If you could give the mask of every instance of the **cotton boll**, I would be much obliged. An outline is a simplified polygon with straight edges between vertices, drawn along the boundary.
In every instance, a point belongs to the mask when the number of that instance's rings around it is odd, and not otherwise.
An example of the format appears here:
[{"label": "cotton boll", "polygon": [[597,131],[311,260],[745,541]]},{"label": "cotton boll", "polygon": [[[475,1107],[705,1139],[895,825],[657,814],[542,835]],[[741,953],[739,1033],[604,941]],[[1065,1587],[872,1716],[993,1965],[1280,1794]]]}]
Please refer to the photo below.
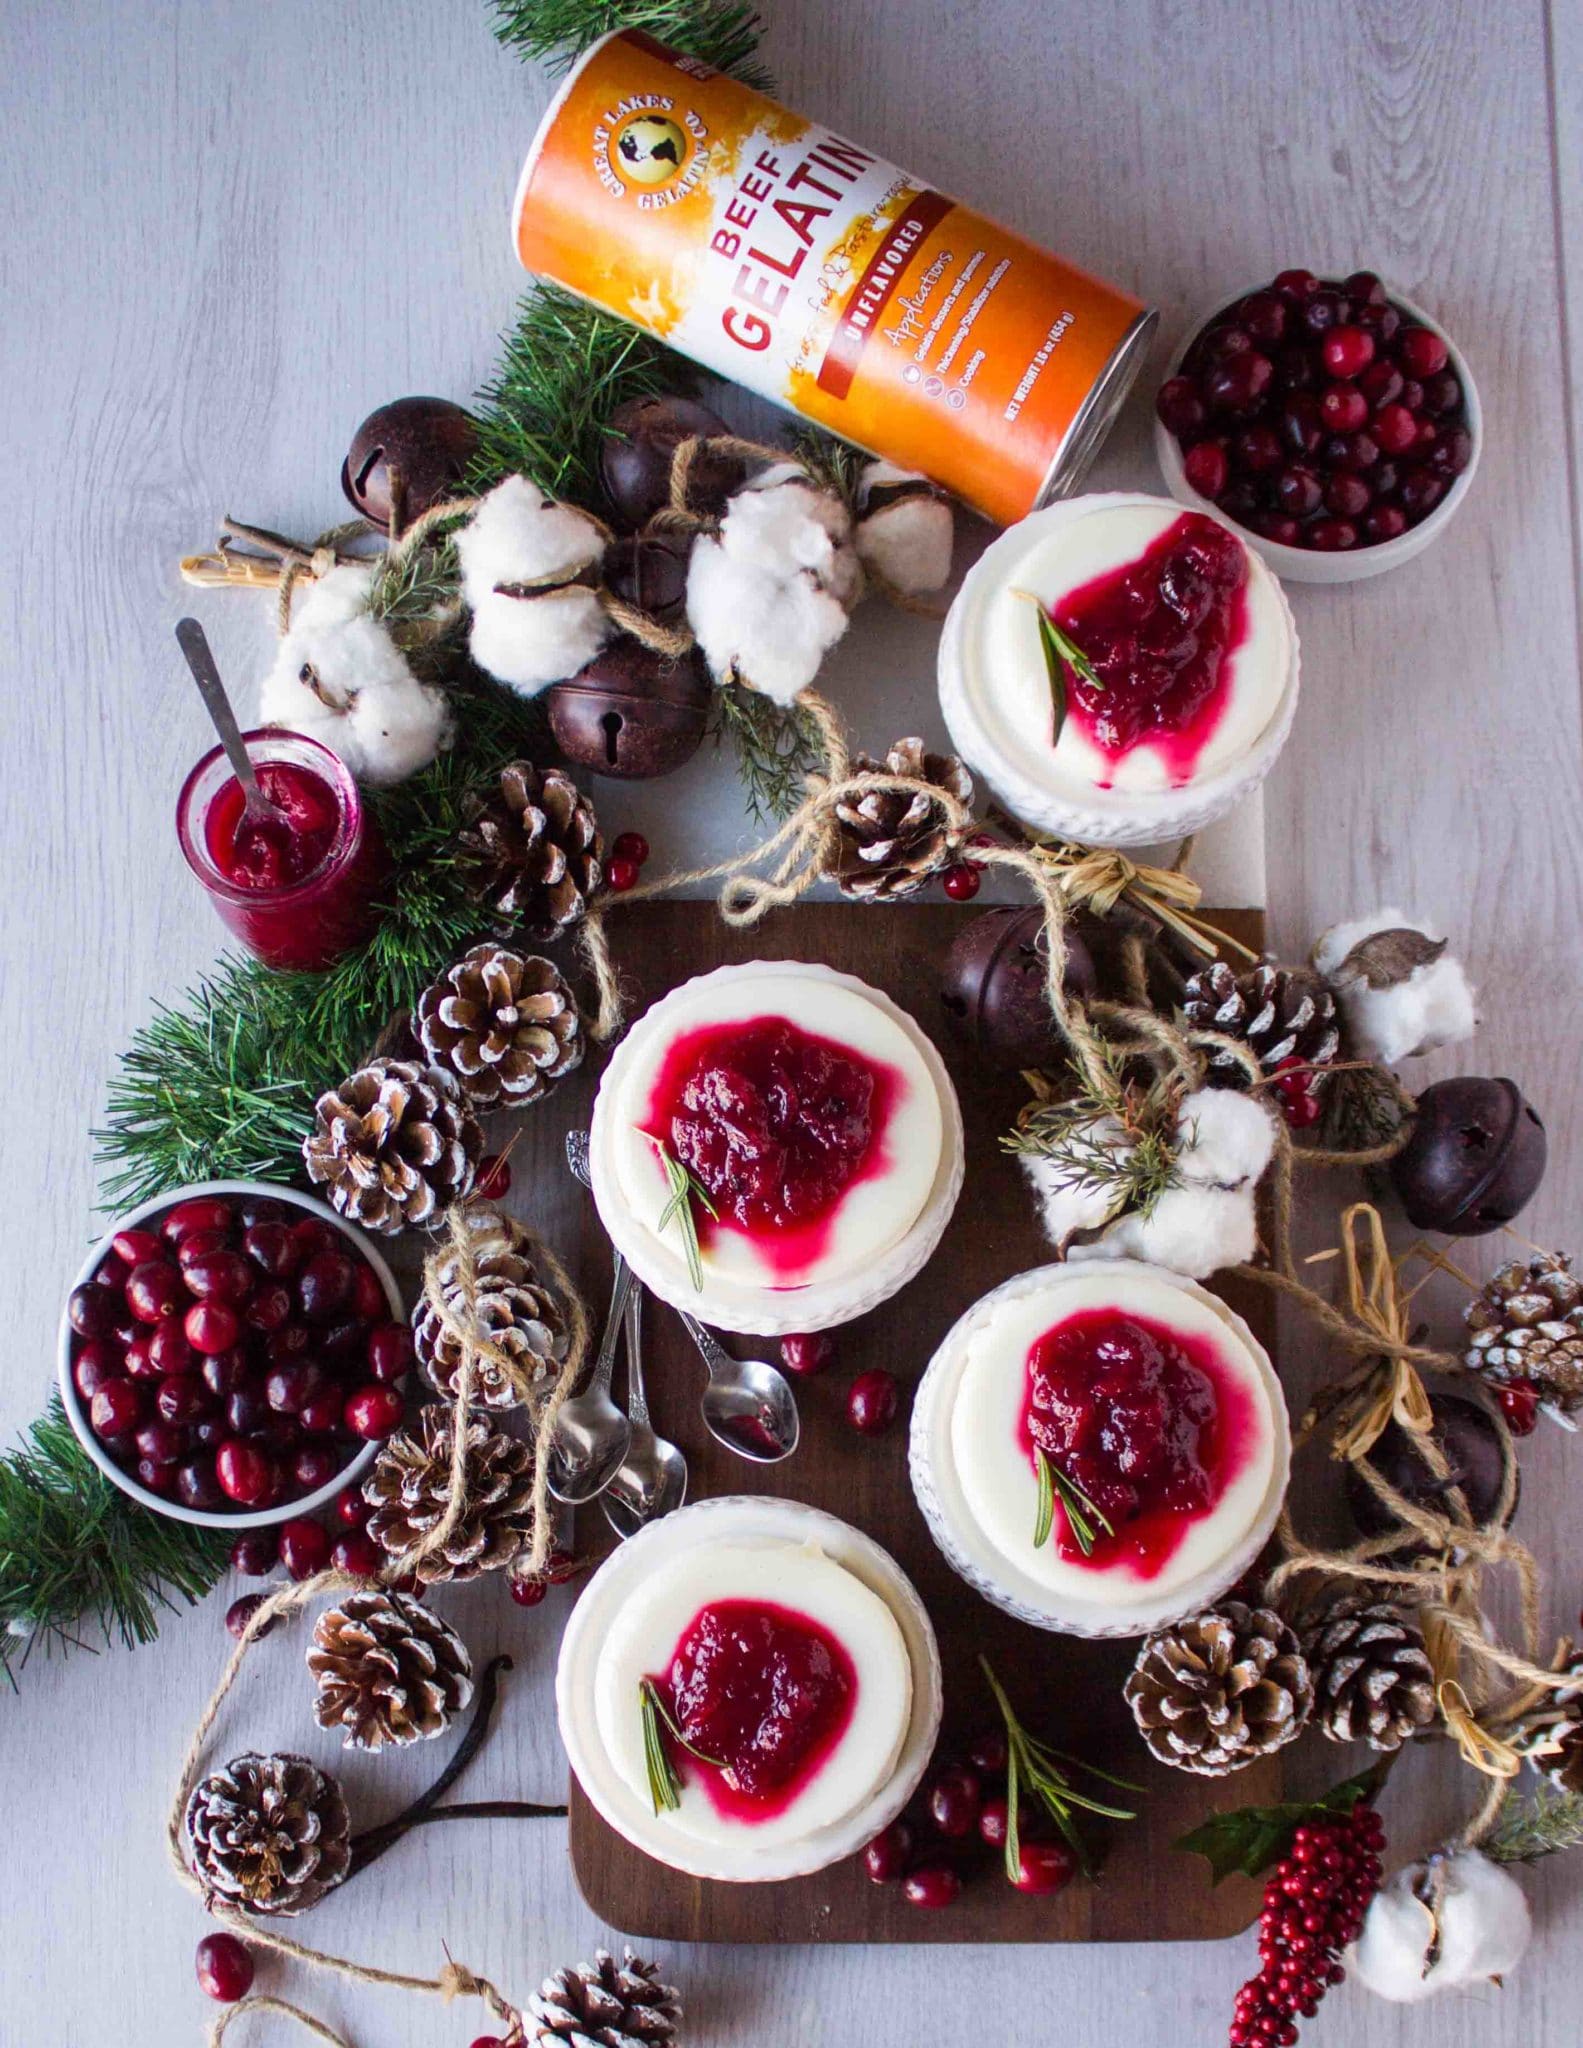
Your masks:
[{"label": "cotton boll", "polygon": [[1277,1135],[1271,1113],[1258,1098],[1228,1089],[1202,1089],[1185,1097],[1177,1118],[1177,1166],[1183,1180],[1194,1186],[1239,1189],[1260,1179],[1273,1154]]},{"label": "cotton boll", "polygon": [[548,498],[525,477],[512,475],[493,488],[454,538],[465,600],[473,607],[502,586],[560,584],[596,566],[602,560],[607,538],[599,523],[578,508]]},{"label": "cotton boll", "polygon": [[400,683],[387,683],[362,690],[345,719],[361,768],[348,761],[358,780],[377,786],[398,784],[431,762],[451,740],[451,724],[445,701],[439,693],[424,687],[410,676]]},{"label": "cotton boll", "polygon": [[1313,950],[1314,966],[1333,986],[1347,1027],[1351,1051],[1387,1064],[1469,1039],[1477,1023],[1473,992],[1460,961],[1422,926],[1393,908],[1340,924],[1323,934]]},{"label": "cotton boll", "polygon": [[884,461],[873,461],[864,468],[857,488],[860,516],[854,535],[858,556],[884,584],[910,597],[939,591],[950,577],[955,533],[954,517],[949,501],[922,476]]},{"label": "cotton boll", "polygon": [[612,637],[615,629],[588,580],[602,559],[607,541],[601,525],[579,509],[547,498],[525,478],[514,475],[491,491],[455,538],[464,596],[472,611],[468,649],[482,670],[526,696],[578,673]]},{"label": "cotton boll", "polygon": [[469,651],[481,670],[529,698],[547,685],[572,678],[597,655],[615,631],[595,592],[579,584],[517,596],[490,591],[474,604],[469,632]]},{"label": "cotton boll", "polygon": [[720,536],[703,536],[693,543],[687,589],[687,618],[713,675],[719,682],[742,681],[786,706],[813,682],[825,654],[842,636],[849,622],[846,607],[807,570],[791,572],[751,560],[727,546],[724,531]]},{"label": "cotton boll", "polygon": [[[1044,1229],[1060,1257],[1082,1255],[1079,1247],[1068,1248],[1074,1233],[1102,1228],[1113,1208],[1114,1192],[1071,1175],[1056,1159],[1036,1154],[1024,1154],[1021,1165],[1032,1189]],[[1104,1117],[1087,1126],[1086,1136],[1119,1152],[1125,1144],[1119,1123]]]},{"label": "cotton boll", "polygon": [[1258,1239],[1253,1183],[1237,1190],[1183,1185],[1165,1191],[1147,1215],[1137,1211],[1121,1216],[1097,1243],[1073,1248],[1072,1258],[1133,1258],[1200,1280],[1227,1267],[1249,1262],[1257,1251]]},{"label": "cotton boll", "polygon": [[1378,1995],[1396,2002],[1417,2003],[1444,1989],[1503,1977],[1518,1965],[1529,1943],[1532,1923],[1524,1893],[1509,1873],[1475,1850],[1463,1850],[1407,1866],[1385,1885],[1372,1903],[1349,1959],[1359,1979]]}]

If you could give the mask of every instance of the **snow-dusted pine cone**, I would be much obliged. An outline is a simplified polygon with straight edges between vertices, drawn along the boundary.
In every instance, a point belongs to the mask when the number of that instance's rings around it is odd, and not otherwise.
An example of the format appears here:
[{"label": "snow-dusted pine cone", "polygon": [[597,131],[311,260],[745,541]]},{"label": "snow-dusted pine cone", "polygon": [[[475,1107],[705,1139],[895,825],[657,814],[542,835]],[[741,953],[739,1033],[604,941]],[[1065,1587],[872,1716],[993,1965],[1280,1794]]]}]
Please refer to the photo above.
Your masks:
[{"label": "snow-dusted pine cone", "polygon": [[[471,1415],[466,1426],[465,1505],[459,1521],[440,1547],[426,1553],[411,1567],[424,1584],[464,1580],[507,1565],[530,1543],[533,1526],[534,1459],[530,1445],[491,1429],[486,1421]],[[393,1559],[407,1554],[443,1520],[449,1498],[453,1439],[449,1406],[440,1402],[421,1409],[411,1430],[388,1439],[363,1487],[364,1498],[372,1510],[368,1532]]]},{"label": "snow-dusted pine cone", "polygon": [[346,1876],[350,1861],[348,1809],[338,1782],[301,1755],[247,1753],[199,1782],[188,1801],[185,1818],[191,1866],[207,1894],[218,1902],[258,1915],[296,1914],[308,1908]]},{"label": "snow-dusted pine cone", "polygon": [[1573,1273],[1570,1255],[1542,1252],[1527,1260],[1515,1260],[1500,1269],[1470,1302],[1463,1313],[1472,1336],[1464,1356],[1467,1366],[1498,1386],[1518,1377],[1532,1381],[1542,1401],[1567,1415],[1583,1407],[1583,1282]]},{"label": "snow-dusted pine cone", "polygon": [[306,1661],[317,1682],[316,1718],[321,1727],[341,1730],[344,1746],[372,1751],[440,1735],[469,1703],[473,1691],[471,1658],[459,1635],[421,1603],[395,1591],[373,1589],[352,1593],[319,1615]]},{"label": "snow-dusted pine cone", "polygon": [[471,949],[419,997],[413,1025],[431,1062],[453,1073],[474,1109],[524,1108],[580,1063],[584,1048],[579,1011],[569,986],[551,961],[488,944]]},{"label": "snow-dusted pine cone", "polygon": [[1279,1748],[1298,1734],[1313,1706],[1313,1689],[1309,1668],[1295,1633],[1277,1613],[1228,1599],[1215,1609],[1154,1633],[1144,1643],[1123,1689],[1141,1734],[1160,1761],[1203,1775],[1225,1775]]},{"label": "snow-dusted pine cone", "polygon": [[[465,1219],[474,1265],[474,1310],[478,1333],[516,1364],[515,1378],[486,1355],[476,1355],[470,1403],[497,1411],[517,1406],[553,1385],[566,1351],[567,1331],[559,1301],[540,1279],[534,1264],[522,1248],[522,1235],[508,1219],[495,1210],[470,1206]],[[413,1311],[412,1322],[417,1358],[428,1382],[442,1395],[454,1398],[464,1345],[447,1327],[429,1293],[432,1288],[451,1318],[466,1321],[467,1303],[458,1252],[447,1249]]]},{"label": "snow-dusted pine cone", "polygon": [[1435,1685],[1421,1627],[1414,1612],[1362,1592],[1337,1597],[1305,1632],[1304,1647],[1314,1679],[1316,1719],[1326,1734],[1338,1741],[1363,1741],[1376,1750],[1391,1751],[1430,1726],[1436,1715]]},{"label": "snow-dusted pine cone", "polygon": [[438,1067],[391,1059],[375,1060],[320,1097],[315,1107],[315,1126],[302,1147],[308,1175],[340,1213],[367,1230],[388,1234],[432,1223],[446,1207],[472,1190],[484,1138],[452,1075]]},{"label": "snow-dusted pine cone", "polygon": [[573,2048],[650,2048],[675,2041],[683,2011],[678,1991],[660,1982],[658,1966],[641,1961],[628,1945],[619,1966],[608,1951],[596,1950],[594,1961],[563,1969],[545,1980],[531,2007],[539,2042],[567,2042]]},{"label": "snow-dusted pine cone", "polygon": [[[1215,1032],[1247,1044],[1267,1075],[1293,1059],[1320,1069],[1336,1060],[1341,1045],[1335,1000],[1324,980],[1308,969],[1284,967],[1265,960],[1241,976],[1225,961],[1217,961],[1189,978],[1183,997],[1184,1016],[1192,1028]],[[1211,1058],[1223,1076],[1241,1072],[1223,1052]]]},{"label": "snow-dusted pine cone", "polygon": [[[914,894],[957,856],[945,808],[937,797],[923,789],[910,793],[876,790],[836,805],[841,848],[834,876],[843,895],[860,900],[893,900]],[[970,772],[956,756],[929,753],[919,737],[899,740],[881,762],[859,753],[853,765],[853,774],[886,774],[922,780],[968,806],[974,798]]]},{"label": "snow-dusted pine cone", "polygon": [[501,770],[496,789],[461,835],[459,849],[472,866],[474,891],[496,913],[503,931],[519,931],[542,943],[581,920],[603,877],[603,843],[593,807],[568,775],[559,769],[538,770],[531,762],[515,761]]},{"label": "snow-dusted pine cone", "polygon": [[1579,1654],[1558,1674],[1556,1686],[1525,1713],[1509,1734],[1515,1748],[1528,1759],[1533,1768],[1560,1790],[1583,1795],[1583,1653]]}]

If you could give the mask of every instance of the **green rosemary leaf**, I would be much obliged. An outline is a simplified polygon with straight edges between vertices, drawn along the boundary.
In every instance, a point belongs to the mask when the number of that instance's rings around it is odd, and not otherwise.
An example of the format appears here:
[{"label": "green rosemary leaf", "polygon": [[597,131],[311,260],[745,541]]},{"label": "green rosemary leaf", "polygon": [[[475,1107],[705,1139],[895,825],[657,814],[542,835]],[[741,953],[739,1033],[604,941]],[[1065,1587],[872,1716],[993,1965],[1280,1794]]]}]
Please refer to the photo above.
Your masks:
[{"label": "green rosemary leaf", "polygon": [[1044,658],[1054,717],[1053,736],[1059,738],[1068,712],[1067,669],[1092,689],[1103,691],[1105,684],[1090,660],[1068,633],[1054,620],[1043,601],[1031,592],[1016,590],[1015,595],[1025,598],[1035,605],[1041,652]]},{"label": "green rosemary leaf", "polygon": [[662,1211],[657,1228],[661,1234],[674,1222],[679,1226],[690,1279],[695,1291],[701,1292],[703,1287],[702,1256],[692,1204],[697,1199],[712,1217],[717,1213],[705,1191],[682,1163],[675,1159],[661,1139],[648,1134],[667,1177],[671,1196]]},{"label": "green rosemary leaf", "polygon": [[649,1681],[643,1679],[638,1686],[646,1771],[653,1810],[656,1816],[679,1808],[681,1785],[676,1770],[665,1747],[660,1720],[660,1705],[658,1697]]},{"label": "green rosemary leaf", "polygon": [[1034,1452],[1038,1486],[1038,1494],[1033,1544],[1035,1549],[1041,1548],[1050,1538],[1053,1527],[1054,1503],[1054,1484],[1050,1462],[1041,1447],[1035,1445]]},{"label": "green rosemary leaf", "polygon": [[1020,1866],[1020,1846],[1019,1808],[1021,1796],[1021,1743],[1017,1740],[1008,1740],[1007,1789],[1007,1829],[1005,1847],[1005,1864],[1008,1880],[1014,1884],[1018,1881]]},{"label": "green rosemary leaf", "polygon": [[1115,1534],[1113,1526],[1082,1489],[1059,1467],[1051,1465],[1049,1469],[1055,1486],[1059,1491],[1068,1524],[1083,1556],[1090,1557],[1098,1539],[1095,1525],[1109,1537]]},{"label": "green rosemary leaf", "polygon": [[[1015,1883],[1020,1855],[1020,1836],[1017,1824],[1018,1802],[1024,1791],[1036,1800],[1073,1849],[1086,1876],[1093,1876],[1095,1868],[1073,1816],[1074,1808],[1118,1821],[1137,1817],[1134,1811],[1105,1804],[1076,1791],[1053,1760],[1058,1753],[1031,1737],[1023,1727],[989,1661],[981,1654],[977,1660],[1001,1713],[1006,1731],[1008,1760],[1006,1867],[1008,1876]],[[1079,1768],[1094,1770],[1073,1758]]]}]

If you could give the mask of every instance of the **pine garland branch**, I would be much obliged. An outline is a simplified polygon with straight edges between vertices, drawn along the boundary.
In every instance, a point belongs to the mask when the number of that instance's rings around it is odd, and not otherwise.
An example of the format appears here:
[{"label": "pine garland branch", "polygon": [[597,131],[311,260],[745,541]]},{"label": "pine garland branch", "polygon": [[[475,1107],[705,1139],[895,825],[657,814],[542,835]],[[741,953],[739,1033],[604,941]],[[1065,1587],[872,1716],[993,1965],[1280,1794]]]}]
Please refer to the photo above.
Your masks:
[{"label": "pine garland branch", "polygon": [[697,374],[681,356],[634,326],[555,287],[540,284],[522,299],[514,328],[502,337],[502,357],[494,378],[477,394],[478,442],[467,480],[470,490],[482,494],[511,473],[524,473],[548,495],[590,505],[600,499],[599,451],[610,413],[629,399],[694,390]]},{"label": "pine garland branch", "polygon": [[807,775],[825,771],[829,762],[817,722],[801,707],[782,707],[762,693],[731,683],[716,689],[711,727],[717,746],[728,738],[733,745],[751,816],[759,825],[788,818],[806,796]]},{"label": "pine garland branch", "polygon": [[1496,1828],[1482,1846],[1486,1855],[1496,1862],[1533,1862],[1553,1853],[1583,1847],[1583,1795],[1551,1789],[1541,1784],[1531,1800],[1524,1800],[1509,1792],[1502,1806]]},{"label": "pine garland branch", "polygon": [[615,29],[642,29],[675,50],[699,59],[757,89],[768,90],[774,84],[770,74],[755,58],[763,27],[754,9],[735,0],[493,0],[494,32],[500,42],[524,58],[541,62],[558,75],[603,35]]},{"label": "pine garland branch", "polygon": [[226,1567],[227,1543],[219,1535],[149,1513],[107,1480],[81,1448],[56,1394],[44,1416],[30,1426],[21,1443],[0,1460],[0,1670],[15,1690],[17,1674],[39,1640],[52,1648],[86,1647],[79,1632],[85,1622],[129,1647],[151,1641],[157,1632],[157,1609],[196,1603],[217,1583]]}]

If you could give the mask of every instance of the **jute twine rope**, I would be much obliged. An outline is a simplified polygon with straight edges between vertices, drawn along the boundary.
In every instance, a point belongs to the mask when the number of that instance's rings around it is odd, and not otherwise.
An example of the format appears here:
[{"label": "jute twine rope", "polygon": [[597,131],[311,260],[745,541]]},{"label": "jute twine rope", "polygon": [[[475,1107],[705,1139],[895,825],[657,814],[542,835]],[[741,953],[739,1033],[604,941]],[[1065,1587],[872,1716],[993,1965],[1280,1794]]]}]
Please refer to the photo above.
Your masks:
[{"label": "jute twine rope", "polygon": [[[562,1305],[568,1333],[565,1361],[548,1396],[536,1396],[515,1360],[479,1328],[476,1315],[478,1277],[473,1238],[462,1206],[449,1211],[447,1239],[425,1260],[424,1287],[429,1308],[461,1350],[451,1417],[452,1455],[445,1511],[433,1527],[407,1551],[389,1561],[379,1576],[381,1585],[398,1584],[452,1535],[467,1507],[466,1437],[473,1388],[480,1363],[485,1361],[509,1379],[534,1412],[535,1454],[532,1540],[511,1567],[513,1575],[535,1576],[545,1564],[552,1533],[547,1487],[549,1438],[561,1405],[580,1376],[590,1347],[589,1315],[565,1268],[548,1246],[514,1223],[513,1229],[547,1277]],[[435,1978],[395,1972],[312,1948],[210,1897],[187,1862],[183,1845],[185,1816],[217,1718],[253,1645],[278,1621],[290,1619],[320,1596],[365,1588],[367,1581],[332,1569],[269,1594],[251,1616],[196,1724],[182,1762],[166,1826],[167,1853],[178,1880],[202,1900],[212,1917],[251,1944],[359,1982],[439,1995],[479,1997],[505,2026],[508,2044],[524,2040],[522,2016],[489,1981],[451,1958]],[[241,2000],[212,2024],[210,2048],[218,2048],[228,2026],[245,2012],[273,2012],[289,2017],[325,2041],[351,2048],[342,2035],[286,2001],[260,1995]],[[460,1309],[449,1306],[447,1291],[460,1297]]]}]

